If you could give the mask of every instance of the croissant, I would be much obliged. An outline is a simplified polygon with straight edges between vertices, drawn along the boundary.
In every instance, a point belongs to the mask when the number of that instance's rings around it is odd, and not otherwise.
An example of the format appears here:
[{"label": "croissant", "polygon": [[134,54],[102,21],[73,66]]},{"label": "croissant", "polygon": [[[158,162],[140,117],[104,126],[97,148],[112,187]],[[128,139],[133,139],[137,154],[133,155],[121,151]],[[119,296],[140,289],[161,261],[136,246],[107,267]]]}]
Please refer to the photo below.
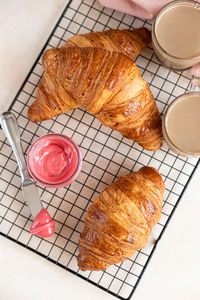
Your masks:
[{"label": "croissant", "polygon": [[64,45],[64,47],[74,46],[79,47],[95,47],[104,49],[112,51],[117,51],[129,56],[130,58],[135,59],[139,54],[148,44],[151,40],[151,34],[149,30],[145,28],[140,28],[132,30],[107,30],[103,32],[91,32],[84,34],[78,34],[71,37]]},{"label": "croissant", "polygon": [[[44,74],[39,85],[35,102],[30,107],[28,111],[28,116],[31,121],[36,122],[48,119],[60,114],[64,113],[77,107],[82,106],[89,112],[97,117],[102,124],[120,132],[124,136],[135,141],[146,149],[154,151],[159,149],[162,144],[161,117],[159,113],[154,99],[146,81],[142,78],[136,65],[128,55],[123,54],[120,50],[120,42],[116,43],[119,51],[113,51],[105,49],[93,47],[76,47],[66,46],[70,43],[75,43],[75,37],[67,42],[65,46],[59,49],[55,48],[46,51],[43,56],[43,60]],[[143,46],[138,47],[134,41],[131,45],[133,50],[131,56],[135,57]],[[117,40],[118,32],[123,36],[123,33],[119,31],[113,31],[110,35],[116,38],[111,39],[110,46]],[[97,37],[91,34],[91,42],[96,44]],[[125,50],[130,56],[131,51],[126,44]],[[106,47],[109,40],[107,36],[108,32],[105,39],[104,46]],[[125,37],[128,31],[124,31]],[[87,39],[89,39],[89,33]]]},{"label": "croissant", "polygon": [[78,265],[81,270],[103,270],[114,264],[121,262],[129,258],[139,249],[143,248],[147,243],[152,228],[158,221],[160,217],[165,186],[161,176],[158,171],[150,167],[143,167],[138,172],[132,173],[120,178],[115,182],[109,186],[96,198],[94,202],[89,208],[86,213],[84,230],[80,236],[79,245]]}]

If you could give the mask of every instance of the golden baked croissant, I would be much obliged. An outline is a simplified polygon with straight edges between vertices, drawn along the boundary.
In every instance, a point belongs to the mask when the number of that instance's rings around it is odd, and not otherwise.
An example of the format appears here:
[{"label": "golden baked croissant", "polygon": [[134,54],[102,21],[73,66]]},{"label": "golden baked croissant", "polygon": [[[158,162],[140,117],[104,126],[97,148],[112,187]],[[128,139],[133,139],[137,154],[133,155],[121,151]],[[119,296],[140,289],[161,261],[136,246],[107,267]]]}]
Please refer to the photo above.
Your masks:
[{"label": "golden baked croissant", "polygon": [[148,44],[151,40],[151,34],[149,30],[145,28],[140,28],[132,30],[107,30],[103,32],[91,32],[84,34],[78,34],[71,37],[64,45],[64,47],[74,46],[79,47],[95,47],[104,49],[112,51],[117,51],[129,56],[130,58],[135,59],[139,54]]},{"label": "golden baked croissant", "polygon": [[79,245],[78,265],[81,270],[103,270],[114,264],[121,262],[129,258],[138,250],[146,246],[152,227],[157,223],[160,218],[165,186],[161,176],[158,171],[150,167],[143,167],[138,172],[132,173],[120,178],[115,182],[106,188],[96,199],[86,212],[85,221],[85,228],[80,236]]},{"label": "golden baked croissant", "polygon": [[[89,112],[95,115],[102,124],[118,131],[126,137],[135,141],[146,149],[154,151],[159,149],[162,144],[161,117],[159,113],[154,99],[146,81],[142,78],[138,69],[134,62],[127,56],[118,51],[112,51],[100,48],[92,47],[68,47],[67,44],[59,49],[55,48],[46,51],[43,56],[43,60],[44,74],[38,88],[37,96],[35,102],[29,107],[28,116],[33,122],[37,122],[48,119],[60,114],[64,113],[77,107],[82,106]],[[133,49],[132,56],[136,55],[136,48],[132,47]],[[117,31],[114,35],[117,36]]]}]

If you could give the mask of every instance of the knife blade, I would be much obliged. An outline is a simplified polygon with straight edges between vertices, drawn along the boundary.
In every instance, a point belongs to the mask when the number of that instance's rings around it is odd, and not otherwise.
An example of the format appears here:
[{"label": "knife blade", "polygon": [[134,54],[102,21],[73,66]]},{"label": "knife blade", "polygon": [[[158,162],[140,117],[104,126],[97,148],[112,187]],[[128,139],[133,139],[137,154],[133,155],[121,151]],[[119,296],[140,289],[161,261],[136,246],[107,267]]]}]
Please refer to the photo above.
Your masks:
[{"label": "knife blade", "polygon": [[31,214],[33,218],[34,219],[42,209],[43,208],[41,203],[39,194],[35,183],[31,178],[27,178],[22,184],[21,189],[22,187],[22,192],[24,199],[26,202],[29,208]]},{"label": "knife blade", "polygon": [[1,126],[11,146],[17,161],[22,181],[22,185],[21,185],[23,197],[27,204],[29,208],[31,214],[34,220],[37,215],[42,209],[43,208],[40,199],[38,190],[34,181],[29,175],[24,156],[21,143],[19,129],[16,118],[14,114],[10,112],[5,112],[0,116],[0,120]]}]

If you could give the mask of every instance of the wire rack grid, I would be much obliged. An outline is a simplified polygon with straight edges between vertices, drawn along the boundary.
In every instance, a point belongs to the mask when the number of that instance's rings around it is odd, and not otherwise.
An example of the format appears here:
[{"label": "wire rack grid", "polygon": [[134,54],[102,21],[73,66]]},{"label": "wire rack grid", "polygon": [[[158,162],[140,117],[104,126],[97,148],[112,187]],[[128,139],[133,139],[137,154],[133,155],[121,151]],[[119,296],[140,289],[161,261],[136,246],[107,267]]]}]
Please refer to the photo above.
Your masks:
[{"label": "wire rack grid", "polygon": [[[10,107],[16,116],[20,127],[23,148],[26,154],[31,143],[40,136],[50,132],[63,133],[74,139],[81,149],[84,163],[82,170],[77,180],[67,187],[56,189],[50,189],[38,187],[43,204],[55,221],[55,234],[46,240],[36,236],[32,236],[29,231],[32,220],[26,205],[23,200],[20,188],[20,178],[14,156],[9,145],[1,130],[0,133],[1,198],[0,207],[1,235],[6,237],[34,252],[121,299],[130,298],[139,282],[154,251],[157,243],[165,229],[199,161],[195,158],[186,158],[178,156],[169,149],[165,143],[160,151],[150,152],[143,149],[132,141],[122,137],[119,133],[101,125],[98,120],[81,108],[79,108],[39,124],[34,124],[27,119],[27,109],[34,100],[38,83],[42,75],[41,56],[44,51],[49,48],[62,46],[66,40],[75,34],[93,31],[101,31],[113,28],[135,28],[144,26],[151,29],[151,22],[120,13],[103,7],[97,1],[89,0],[70,0],[48,40]],[[166,185],[161,218],[153,230],[148,245],[144,249],[137,251],[133,257],[126,261],[110,267],[106,271],[92,272],[83,272],[78,268],[76,260],[79,236],[83,229],[84,223],[84,215],[90,203],[110,184],[117,178],[146,165],[152,166],[158,169],[162,175]],[[185,73],[179,73],[168,70],[162,67],[157,60],[150,45],[138,56],[136,63],[144,77],[148,82],[155,98],[160,112],[163,113],[168,104],[177,96],[185,92],[188,88],[190,80]]]}]

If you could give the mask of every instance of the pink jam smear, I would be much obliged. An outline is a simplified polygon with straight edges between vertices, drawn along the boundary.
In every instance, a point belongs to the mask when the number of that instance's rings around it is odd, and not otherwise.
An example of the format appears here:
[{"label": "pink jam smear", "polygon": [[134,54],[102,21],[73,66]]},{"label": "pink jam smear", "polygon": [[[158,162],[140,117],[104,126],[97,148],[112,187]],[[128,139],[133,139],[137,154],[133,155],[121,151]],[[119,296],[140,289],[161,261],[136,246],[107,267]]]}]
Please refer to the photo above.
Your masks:
[{"label": "pink jam smear", "polygon": [[61,135],[56,137],[50,134],[40,139],[37,140],[31,149],[29,155],[29,168],[35,180],[39,182],[41,181],[49,184],[57,184],[62,183],[69,179],[74,173],[77,167],[77,154],[75,150],[71,144]]},{"label": "pink jam smear", "polygon": [[30,231],[31,234],[37,235],[43,238],[49,237],[52,235],[53,235],[55,228],[55,223],[52,219],[48,212],[43,208],[34,220],[34,221],[31,226]]}]

